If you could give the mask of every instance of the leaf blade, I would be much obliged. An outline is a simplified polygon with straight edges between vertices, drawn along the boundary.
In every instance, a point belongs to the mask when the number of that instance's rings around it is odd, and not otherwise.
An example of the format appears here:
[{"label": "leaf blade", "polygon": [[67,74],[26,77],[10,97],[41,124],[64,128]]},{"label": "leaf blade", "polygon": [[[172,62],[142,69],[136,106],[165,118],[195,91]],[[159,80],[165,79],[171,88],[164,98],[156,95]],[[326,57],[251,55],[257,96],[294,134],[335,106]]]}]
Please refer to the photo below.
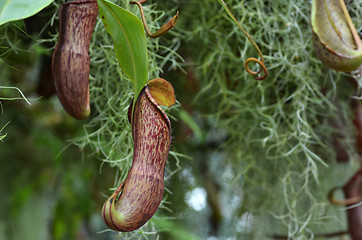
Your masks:
[{"label": "leaf blade", "polygon": [[100,15],[103,23],[106,29],[113,39],[115,53],[122,70],[125,74],[135,85],[135,99],[137,99],[139,93],[147,82],[148,74],[148,61],[146,41],[142,23],[136,16],[124,9],[106,0],[97,0],[98,2]]},{"label": "leaf blade", "polygon": [[53,2],[53,0],[26,0],[28,1],[20,0],[8,0],[4,1],[1,1],[0,6],[0,25],[1,25],[8,22],[22,19],[27,18],[39,12]]}]

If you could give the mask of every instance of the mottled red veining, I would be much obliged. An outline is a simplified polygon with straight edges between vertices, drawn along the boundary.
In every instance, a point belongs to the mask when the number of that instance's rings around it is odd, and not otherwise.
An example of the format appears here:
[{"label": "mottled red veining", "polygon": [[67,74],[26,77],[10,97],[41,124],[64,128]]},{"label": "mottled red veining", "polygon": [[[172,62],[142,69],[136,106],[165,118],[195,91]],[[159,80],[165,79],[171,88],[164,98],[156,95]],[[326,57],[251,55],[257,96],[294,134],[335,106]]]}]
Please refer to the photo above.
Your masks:
[{"label": "mottled red veining", "polygon": [[[158,208],[162,199],[164,188],[164,171],[170,147],[171,140],[170,131],[170,123],[168,117],[155,101],[149,93],[146,86],[141,92],[135,104],[132,123],[132,134],[134,141],[134,154],[132,167],[122,189],[121,194],[114,204],[110,203],[119,195],[114,193],[106,202],[103,207],[103,217],[109,228],[118,231],[133,231],[144,225],[154,214]],[[109,208],[112,213],[106,215],[104,210]]]},{"label": "mottled red veining", "polygon": [[96,0],[83,0],[79,1],[68,2],[60,6],[59,13],[59,33],[57,45],[53,53],[52,68],[52,76],[59,99],[68,114],[78,119],[84,119],[88,117],[90,113],[89,100],[89,74],[90,68],[89,47],[98,12],[98,5]]}]

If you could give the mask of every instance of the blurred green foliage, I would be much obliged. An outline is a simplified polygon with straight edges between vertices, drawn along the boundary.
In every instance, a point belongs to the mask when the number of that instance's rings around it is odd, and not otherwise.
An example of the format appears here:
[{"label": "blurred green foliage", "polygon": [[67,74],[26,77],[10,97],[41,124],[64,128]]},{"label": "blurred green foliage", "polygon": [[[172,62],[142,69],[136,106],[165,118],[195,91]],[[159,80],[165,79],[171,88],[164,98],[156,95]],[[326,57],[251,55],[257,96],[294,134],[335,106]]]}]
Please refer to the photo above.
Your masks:
[{"label": "blurred green foliage", "polygon": [[[179,9],[180,17],[175,29],[158,40],[146,39],[149,53],[149,78],[163,77],[173,84],[178,101],[176,106],[167,110],[172,122],[173,134],[172,150],[166,167],[164,200],[157,213],[146,226],[132,233],[108,233],[99,213],[103,203],[113,188],[126,177],[132,161],[132,139],[126,113],[132,97],[132,83],[122,73],[112,47],[112,41],[99,20],[94,32],[90,49],[91,64],[90,95],[92,114],[87,121],[75,121],[66,115],[56,97],[49,78],[50,57],[56,41],[58,1],[31,19],[3,25],[0,29],[0,61],[1,85],[18,87],[30,102],[30,106],[23,100],[1,101],[0,137],[7,135],[0,144],[0,239],[264,239],[272,239],[272,235],[292,236],[296,239],[313,239],[315,234],[346,230],[345,210],[329,205],[325,195],[331,188],[343,184],[358,168],[357,154],[354,147],[354,130],[350,105],[355,89],[349,82],[350,75],[329,70],[315,58],[311,44],[310,3],[302,0],[294,1],[225,1],[236,17],[259,45],[264,55],[269,77],[262,82],[257,82],[243,69],[243,61],[248,57],[257,57],[256,53],[216,0],[184,1],[149,1],[143,5],[151,31],[158,28]],[[362,10],[356,1],[346,1],[354,24],[362,27]],[[347,155],[348,163],[339,163],[335,146],[336,132]],[[138,8],[120,0],[114,2],[139,16]],[[20,97],[19,92],[0,89],[0,96],[9,98]],[[197,209],[189,199],[196,199]]]}]

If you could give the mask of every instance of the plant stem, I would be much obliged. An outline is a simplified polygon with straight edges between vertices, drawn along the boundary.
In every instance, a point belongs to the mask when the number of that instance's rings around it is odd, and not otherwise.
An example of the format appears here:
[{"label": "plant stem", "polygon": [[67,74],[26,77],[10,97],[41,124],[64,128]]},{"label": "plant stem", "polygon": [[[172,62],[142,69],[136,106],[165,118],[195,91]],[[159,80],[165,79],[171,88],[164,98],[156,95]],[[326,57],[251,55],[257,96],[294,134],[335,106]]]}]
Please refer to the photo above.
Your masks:
[{"label": "plant stem", "polygon": [[[255,58],[249,58],[245,61],[244,66],[247,72],[253,75],[254,75],[254,78],[258,80],[262,80],[266,78],[267,76],[267,72],[266,68],[264,64],[264,58],[262,53],[258,46],[247,32],[241,25],[237,20],[235,16],[232,13],[223,0],[218,0],[228,14],[234,22],[249,40],[257,51],[261,59],[262,60],[259,60]],[[259,64],[262,68],[262,69],[257,72],[252,71],[248,66],[249,61],[250,62],[255,62]],[[258,77],[256,75],[260,73],[263,71],[265,72],[265,75]]]},{"label": "plant stem", "polygon": [[136,4],[140,8],[141,16],[144,27],[145,30],[148,36],[152,38],[156,38],[160,37],[166,33],[176,25],[178,18],[178,14],[179,12],[177,11],[176,15],[165,24],[159,29],[154,33],[151,32],[146,21],[142,5],[140,4],[146,2],[146,0],[142,0],[140,1],[133,1],[129,2],[132,4]]}]

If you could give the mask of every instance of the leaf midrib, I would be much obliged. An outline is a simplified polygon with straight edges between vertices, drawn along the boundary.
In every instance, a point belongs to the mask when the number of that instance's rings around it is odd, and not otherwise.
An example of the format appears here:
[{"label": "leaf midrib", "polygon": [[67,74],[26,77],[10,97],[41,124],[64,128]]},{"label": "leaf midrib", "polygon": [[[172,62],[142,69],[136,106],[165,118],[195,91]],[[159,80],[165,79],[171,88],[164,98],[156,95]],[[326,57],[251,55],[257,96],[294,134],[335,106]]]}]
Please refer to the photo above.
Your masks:
[{"label": "leaf midrib", "polygon": [[[129,47],[129,49],[132,49],[131,46],[129,39],[123,27],[114,11],[112,10],[108,4],[106,4],[107,8],[111,11],[109,11],[113,16],[114,17],[121,28],[122,31],[125,37],[127,44]],[[135,86],[137,82],[137,80],[136,82],[137,76],[137,72],[135,68],[135,58],[132,51],[130,51],[132,61],[133,65],[132,66],[133,74],[135,79],[133,79]]]}]

